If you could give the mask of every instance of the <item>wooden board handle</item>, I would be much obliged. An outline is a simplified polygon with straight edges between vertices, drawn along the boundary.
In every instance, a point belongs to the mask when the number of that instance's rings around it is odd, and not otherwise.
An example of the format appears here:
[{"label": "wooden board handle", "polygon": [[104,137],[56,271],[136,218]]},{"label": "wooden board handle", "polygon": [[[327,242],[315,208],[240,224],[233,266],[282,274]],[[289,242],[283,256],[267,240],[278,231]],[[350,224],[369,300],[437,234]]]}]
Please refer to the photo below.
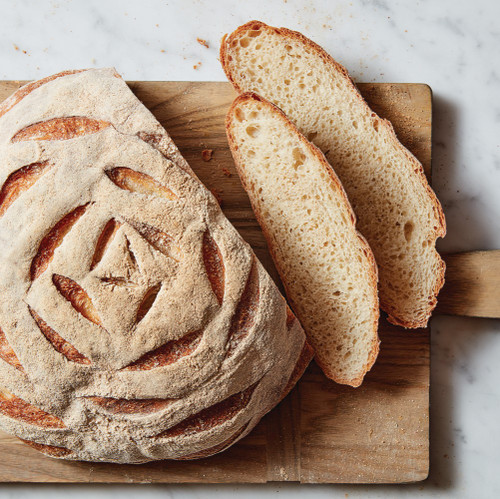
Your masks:
[{"label": "wooden board handle", "polygon": [[495,318],[500,318],[500,249],[491,251],[480,251],[442,255],[447,267],[444,286],[438,297],[438,305],[436,309],[436,313],[476,317]]}]

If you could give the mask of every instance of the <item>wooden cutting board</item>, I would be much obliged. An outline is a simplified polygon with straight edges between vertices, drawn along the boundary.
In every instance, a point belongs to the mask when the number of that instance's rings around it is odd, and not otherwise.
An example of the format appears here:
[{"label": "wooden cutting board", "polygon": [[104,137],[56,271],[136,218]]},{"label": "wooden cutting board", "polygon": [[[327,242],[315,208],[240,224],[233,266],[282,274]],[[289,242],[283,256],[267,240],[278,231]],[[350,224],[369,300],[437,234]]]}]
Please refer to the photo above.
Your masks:
[{"label": "wooden cutting board", "polygon": [[[383,318],[380,324],[381,350],[378,360],[361,387],[356,389],[338,385],[326,379],[313,362],[297,387],[278,407],[268,414],[251,434],[224,453],[202,460],[187,462],[166,461],[140,465],[99,464],[56,460],[44,456],[12,437],[0,432],[0,481],[55,482],[235,482],[299,481],[305,483],[382,483],[411,482],[426,479],[429,466],[429,329],[408,331],[390,325]],[[235,171],[224,133],[224,116],[235,95],[229,84],[206,82],[132,82],[130,87],[163,124],[201,180],[220,198],[224,212],[253,248],[273,277],[279,282],[263,237]],[[431,89],[424,84],[359,84],[361,92],[377,113],[391,120],[400,139],[417,156],[430,176],[431,152]],[[0,102],[19,87],[22,82],[0,82]],[[202,160],[202,150],[213,150],[213,158],[209,161]]]}]

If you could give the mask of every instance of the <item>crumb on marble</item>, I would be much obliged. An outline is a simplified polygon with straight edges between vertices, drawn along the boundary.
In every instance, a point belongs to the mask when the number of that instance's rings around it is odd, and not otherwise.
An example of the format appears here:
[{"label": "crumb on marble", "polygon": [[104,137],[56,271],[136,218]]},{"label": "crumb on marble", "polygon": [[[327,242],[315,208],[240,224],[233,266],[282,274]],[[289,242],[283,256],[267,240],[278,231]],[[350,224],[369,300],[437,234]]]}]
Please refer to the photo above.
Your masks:
[{"label": "crumb on marble", "polygon": [[165,53],[166,51],[163,49],[160,50],[161,53]]},{"label": "crumb on marble", "polygon": [[201,67],[202,63],[200,60],[197,64],[193,65],[193,69],[197,70]]},{"label": "crumb on marble", "polygon": [[198,37],[197,40],[198,43],[203,46],[207,48],[208,50],[209,46],[209,43],[205,40]]},{"label": "crumb on marble", "polygon": [[208,162],[212,159],[213,155],[213,150],[211,149],[204,149],[201,154],[203,161]]},{"label": "crumb on marble", "polygon": [[14,49],[17,51],[19,51],[20,50],[18,45],[14,44],[13,45]]}]

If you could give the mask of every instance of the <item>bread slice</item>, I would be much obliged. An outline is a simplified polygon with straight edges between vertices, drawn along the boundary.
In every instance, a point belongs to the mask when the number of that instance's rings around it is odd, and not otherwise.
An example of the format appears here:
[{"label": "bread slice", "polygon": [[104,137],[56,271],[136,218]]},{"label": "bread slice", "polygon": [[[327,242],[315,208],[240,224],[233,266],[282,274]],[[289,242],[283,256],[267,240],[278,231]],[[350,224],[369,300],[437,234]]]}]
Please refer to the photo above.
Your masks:
[{"label": "bread slice", "polygon": [[295,124],[301,132],[322,150],[340,178],[358,219],[358,228],[368,241],[375,255],[379,270],[379,290],[381,306],[388,314],[391,322],[408,327],[424,327],[437,302],[436,297],[444,282],[445,266],[435,249],[436,239],[446,234],[444,215],[439,202],[428,184],[420,163],[397,139],[390,123],[380,118],[368,107],[343,67],[336,62],[320,47],[299,33],[284,28],[276,29],[255,20],[240,27],[221,42],[221,61],[228,78],[239,92],[255,92],[280,107]]},{"label": "bread slice", "polygon": [[226,126],[229,142],[241,180],[250,198],[254,211],[266,237],[269,249],[282,280],[293,309],[303,326],[314,350],[316,360],[328,377],[340,383],[359,386],[376,359],[379,346],[377,331],[379,312],[377,289],[377,272],[374,257],[364,238],[356,231],[354,215],[341,184],[320,150],[307,140],[277,107],[254,94],[243,94],[236,99],[227,115]]}]

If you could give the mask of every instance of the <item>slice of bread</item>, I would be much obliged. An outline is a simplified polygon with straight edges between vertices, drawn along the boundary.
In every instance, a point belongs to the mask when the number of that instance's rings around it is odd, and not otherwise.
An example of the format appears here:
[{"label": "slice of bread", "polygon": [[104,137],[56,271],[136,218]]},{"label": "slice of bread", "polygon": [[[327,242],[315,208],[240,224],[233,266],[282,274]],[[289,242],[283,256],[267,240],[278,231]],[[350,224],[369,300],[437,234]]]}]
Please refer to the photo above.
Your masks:
[{"label": "slice of bread", "polygon": [[305,329],[318,363],[328,377],[340,383],[359,386],[376,359],[379,347],[377,332],[379,312],[377,289],[377,270],[373,255],[365,239],[356,231],[354,214],[340,182],[319,149],[307,140],[277,107],[254,94],[243,94],[236,99],[227,115],[226,129],[231,150],[242,182],[250,198],[254,211],[266,237],[269,249],[282,280],[293,309]]},{"label": "slice of bread", "polygon": [[274,28],[257,21],[253,21],[240,27],[221,42],[221,61],[228,78],[239,92],[255,92],[280,107],[304,135],[322,150],[340,178],[358,219],[358,228],[368,241],[375,255],[379,270],[379,288],[381,307],[388,313],[390,322],[408,327],[424,327],[437,302],[436,297],[444,282],[445,266],[435,249],[436,238],[446,235],[445,219],[439,202],[428,184],[420,163],[397,139],[390,123],[380,118],[368,107],[343,67],[337,63],[320,47],[299,33],[282,28]]}]

